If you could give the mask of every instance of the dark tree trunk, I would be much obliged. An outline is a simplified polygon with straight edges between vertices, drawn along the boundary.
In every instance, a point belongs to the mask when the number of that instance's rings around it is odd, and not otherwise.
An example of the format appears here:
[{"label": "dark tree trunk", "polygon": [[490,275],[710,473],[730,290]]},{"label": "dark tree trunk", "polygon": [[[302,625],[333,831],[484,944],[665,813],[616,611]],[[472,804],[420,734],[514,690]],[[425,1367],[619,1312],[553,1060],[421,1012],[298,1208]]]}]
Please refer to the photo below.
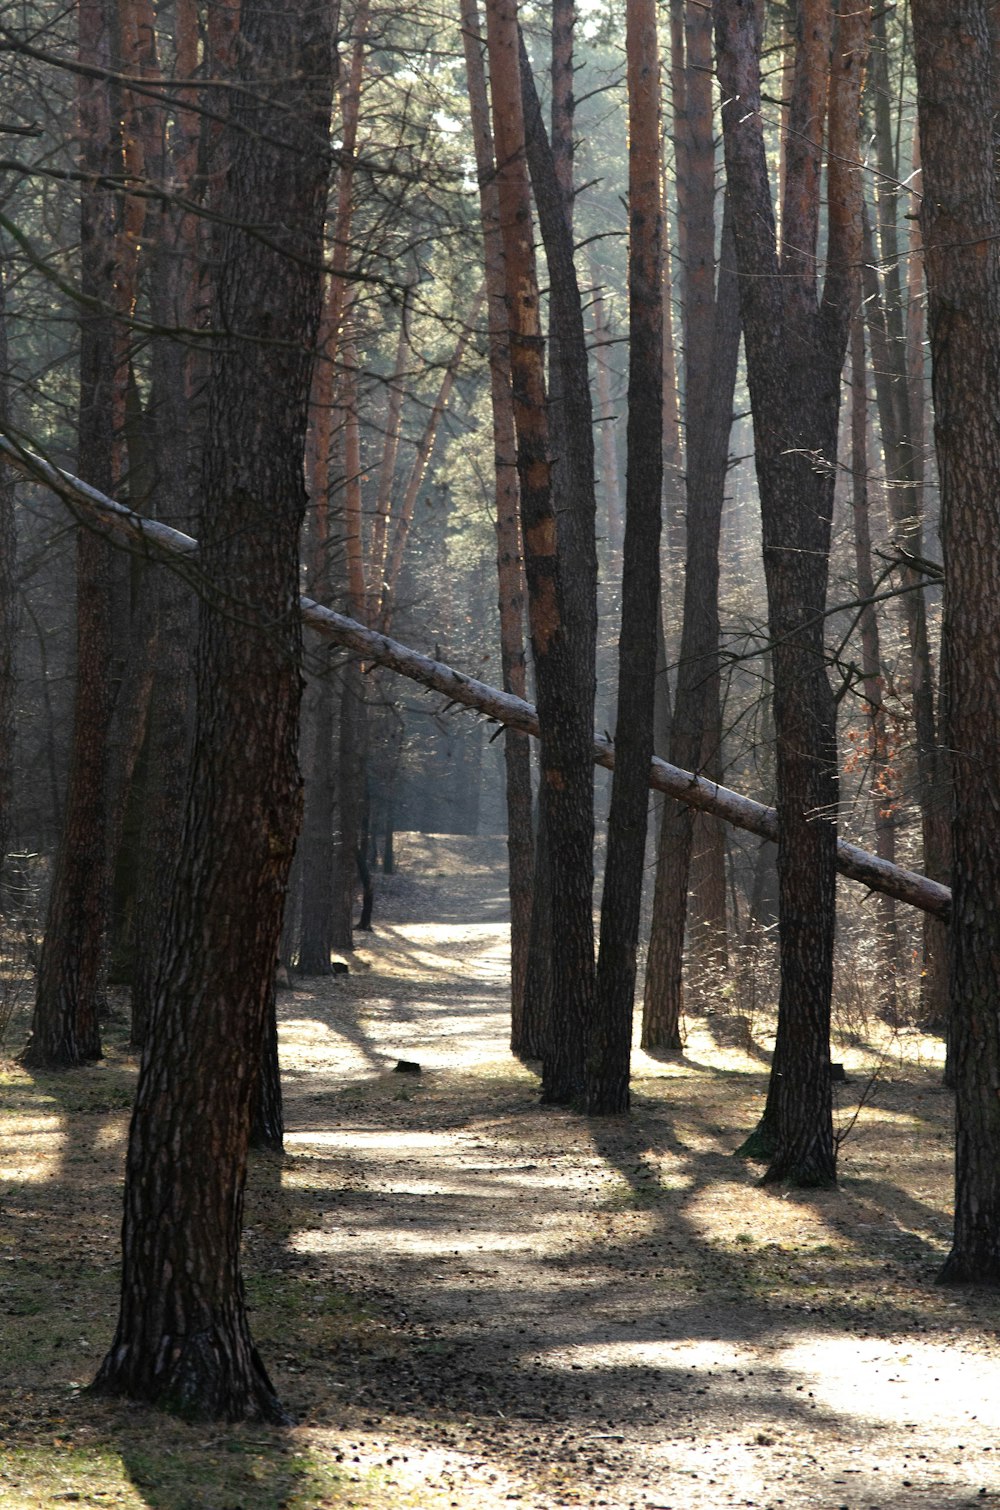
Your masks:
[{"label": "dark tree trunk", "polygon": [[[558,541],[551,477],[537,277],[532,242],[515,6],[508,0],[491,0],[487,12],[493,112],[505,261],[505,277],[531,637],[541,724],[541,779],[546,788],[552,907],[560,926],[553,932],[551,1021],[543,1068],[543,1099],[567,1103],[582,1090],[585,1034],[592,1015],[594,983],[593,889],[593,772],[584,770],[584,751],[592,742],[593,695],[593,642],[590,638],[589,672],[580,675],[587,657],[586,629],[581,642],[579,608],[588,591],[586,581],[569,590],[561,560],[562,532]],[[548,249],[552,296],[566,312],[566,333],[582,318],[570,255],[566,266],[565,249],[570,239],[559,195],[546,211],[554,237]],[[590,502],[593,498],[592,435],[589,423],[580,438],[583,471],[590,450]],[[564,386],[564,402],[586,387],[586,364]],[[587,497],[577,501],[582,513],[587,508]],[[540,120],[533,135],[543,139]]]},{"label": "dark tree trunk", "polygon": [[941,1276],[948,1281],[1000,1284],[1000,978],[1000,825],[1000,468],[1000,207],[997,202],[991,33],[992,7],[983,0],[913,0],[924,192],[921,215],[925,249],[937,451],[941,484],[945,576],[944,681],[948,689],[946,742],[953,755],[953,909],[949,934],[956,1101],[956,1176],[954,1242]]},{"label": "dark tree trunk", "polygon": [[213,349],[202,487],[201,563],[210,578],[231,584],[233,596],[203,599],[197,653],[197,713],[191,781],[177,877],[131,1128],[126,1173],[121,1308],[116,1336],[94,1383],[97,1392],[158,1403],[194,1417],[285,1419],[249,1332],[240,1267],[240,1241],[248,1144],[272,997],[284,895],[301,803],[295,744],[299,689],[298,535],[304,509],[303,458],[311,362],[321,299],[319,271],[332,78],[328,6],[293,0],[244,0],[240,18],[238,87],[228,92],[230,154],[216,262],[215,328],[226,337]]},{"label": "dark tree trunk", "polygon": [[[759,15],[750,0],[716,0],[719,75],[727,102],[723,112],[728,192],[732,198],[759,487],[775,691],[781,980],[776,1048],[759,1143],[772,1159],[765,1178],[803,1185],[830,1185],[837,1178],[831,1103],[829,1037],[835,910],[837,760],[834,699],[826,669],[823,634],[837,444],[840,380],[850,319],[850,278],[861,249],[857,147],[860,86],[869,17],[864,6],[841,15],[834,41],[827,0],[803,0],[799,7],[779,264],[761,120]],[[829,87],[829,234],[823,295],[817,293],[815,266],[827,83]]]},{"label": "dark tree trunk", "polygon": [[[516,447],[506,313],[503,250],[493,145],[478,10],[474,0],[464,0],[462,14],[470,109],[479,184],[488,308],[491,392],[496,483],[496,525],[502,683],[504,690],[524,697],[526,689],[524,630],[525,587],[516,462]],[[530,742],[512,730],[504,734],[511,938],[511,1049],[517,1056],[540,1057],[545,1018],[543,1012],[531,1010],[526,997],[533,893],[535,889]]]},{"label": "dark tree trunk", "polygon": [[[40,962],[32,1032],[22,1062],[35,1068],[69,1066],[102,1056],[98,1020],[104,1000],[110,882],[108,844],[108,738],[114,689],[107,670],[112,660],[112,547],[97,534],[81,525],[77,539],[77,658],[73,732],[63,829],[55,860]],[[107,76],[113,62],[114,15],[111,0],[81,0],[78,13],[80,61],[98,75],[79,78],[78,89],[82,170],[91,177],[81,190],[81,291],[86,301],[80,316],[80,350],[78,471],[83,479],[107,494],[114,490],[114,429],[117,344],[114,330],[116,234],[114,197],[107,185],[114,154],[113,113]]]},{"label": "dark tree trunk", "polygon": [[[14,474],[5,461],[0,458],[0,874],[5,864],[11,836],[11,805],[13,790],[13,766],[16,669],[15,658],[17,627],[16,541]],[[6,285],[4,258],[0,247],[0,430],[9,431],[11,417],[8,384],[8,362],[5,293]],[[0,918],[5,910],[5,898],[0,893]]]},{"label": "dark tree trunk", "polygon": [[635,977],[648,810],[648,768],[653,752],[653,724],[660,589],[659,571],[662,476],[662,215],[660,195],[660,73],[655,0],[632,0],[627,9],[626,40],[629,116],[629,362],[626,505],[618,675],[618,703],[615,739],[616,761],[611,797],[596,984],[596,1007],[586,1066],[586,1111],[612,1115],[628,1110]]}]

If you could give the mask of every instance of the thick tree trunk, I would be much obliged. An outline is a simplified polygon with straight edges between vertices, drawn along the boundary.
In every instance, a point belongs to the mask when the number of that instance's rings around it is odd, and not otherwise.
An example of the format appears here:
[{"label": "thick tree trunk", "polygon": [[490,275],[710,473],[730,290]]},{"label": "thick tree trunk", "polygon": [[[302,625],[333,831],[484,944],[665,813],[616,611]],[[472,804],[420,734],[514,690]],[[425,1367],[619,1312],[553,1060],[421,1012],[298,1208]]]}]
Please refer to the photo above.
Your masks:
[{"label": "thick tree trunk", "polygon": [[653,724],[660,589],[659,571],[662,479],[662,214],[660,198],[660,69],[655,0],[631,0],[627,8],[626,41],[629,112],[629,371],[626,505],[616,731],[616,763],[611,796],[596,985],[596,1009],[586,1068],[586,1111],[610,1115],[628,1110],[635,977],[649,801],[648,771],[653,752]]},{"label": "thick tree trunk", "polygon": [[1000,825],[1000,436],[1000,223],[995,156],[991,6],[984,0],[913,0],[924,193],[921,215],[925,250],[937,449],[942,495],[942,533],[945,569],[944,682],[948,688],[946,742],[953,755],[953,912],[949,938],[956,1102],[956,1176],[954,1242],[941,1277],[950,1281],[1000,1284],[1000,985]]},{"label": "thick tree trunk", "polygon": [[215,328],[227,335],[213,351],[203,478],[202,565],[233,585],[237,598],[203,599],[197,656],[197,719],[189,800],[163,959],[132,1120],[126,1174],[121,1307],[116,1337],[93,1385],[97,1392],[151,1401],[192,1416],[283,1420],[284,1414],[250,1335],[239,1266],[247,1150],[271,1001],[285,889],[301,802],[295,747],[299,692],[298,534],[305,503],[302,473],[310,368],[321,299],[319,273],[329,118],[331,47],[328,7],[295,0],[243,0],[238,54],[243,87],[230,92],[230,155],[216,263]]}]

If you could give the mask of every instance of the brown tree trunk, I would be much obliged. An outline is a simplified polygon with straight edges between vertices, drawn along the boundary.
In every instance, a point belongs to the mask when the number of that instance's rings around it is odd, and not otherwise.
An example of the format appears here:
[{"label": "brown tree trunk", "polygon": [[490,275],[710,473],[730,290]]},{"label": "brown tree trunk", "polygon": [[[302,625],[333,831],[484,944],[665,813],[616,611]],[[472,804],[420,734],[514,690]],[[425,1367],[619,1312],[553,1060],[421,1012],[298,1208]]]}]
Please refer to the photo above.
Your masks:
[{"label": "brown tree trunk", "polygon": [[[101,1056],[98,1016],[103,1008],[110,881],[107,834],[108,738],[114,690],[107,670],[112,658],[112,551],[107,542],[83,526],[77,535],[77,658],[73,732],[63,831],[54,864],[31,1033],[22,1061],[33,1068],[68,1066]],[[86,175],[81,191],[81,292],[87,301],[80,314],[78,470],[82,478],[108,494],[115,489],[114,389],[123,382],[114,325],[117,242],[114,197],[108,186],[116,140],[108,76],[113,64],[114,13],[112,0],[81,0],[78,10],[79,62],[96,76],[79,75],[78,96],[81,171]]]},{"label": "brown tree trunk", "polygon": [[[502,690],[524,698],[526,690],[524,630],[525,586],[516,463],[516,447],[506,313],[503,252],[493,144],[478,9],[473,0],[463,0],[462,19],[470,109],[479,186],[488,313],[491,396],[495,466],[498,593]],[[530,743],[526,737],[508,729],[504,737],[511,942],[511,1052],[526,1058],[541,1058],[545,1022],[527,1007],[526,996],[534,869]]]},{"label": "brown tree trunk", "polygon": [[[829,1036],[835,906],[837,767],[834,700],[826,670],[823,635],[837,442],[840,376],[847,342],[851,270],[860,257],[860,195],[856,163],[860,88],[869,17],[865,7],[841,12],[834,41],[827,0],[802,0],[797,17],[795,76],[789,114],[788,164],[782,218],[782,252],[779,264],[761,119],[759,18],[749,0],[716,0],[716,17],[728,188],[732,198],[761,508],[775,692],[781,972],[778,1030],[767,1105],[757,1143],[772,1158],[765,1178],[805,1185],[830,1185],[837,1177],[831,1106]],[[829,82],[828,233],[825,286],[818,297],[815,272],[826,95]]]},{"label": "brown tree trunk", "polygon": [[304,509],[303,458],[311,360],[321,300],[319,275],[331,83],[328,6],[243,0],[238,56],[244,88],[230,92],[230,155],[217,254],[215,327],[227,335],[213,350],[203,480],[201,562],[207,572],[233,585],[233,597],[203,600],[197,654],[198,709],[189,800],[161,970],[131,1126],[126,1174],[121,1306],[116,1336],[94,1383],[96,1392],[155,1402],[194,1417],[285,1419],[250,1334],[239,1266],[247,1150],[300,800],[295,747],[299,692],[298,533]]},{"label": "brown tree trunk", "polygon": [[983,0],[914,0],[913,10],[924,190],[922,209],[945,572],[944,681],[948,688],[946,742],[952,753],[953,910],[949,941],[956,1103],[956,1173],[954,1242],[941,1276],[948,1281],[1000,1284],[1000,1036],[998,961],[1000,956],[1000,683],[1000,519],[995,502],[1000,495],[1000,346],[1000,223],[995,156],[991,6]]},{"label": "brown tree trunk", "polygon": [[630,0],[625,17],[629,112],[629,369],[626,507],[615,741],[616,761],[611,797],[596,983],[596,1012],[588,1050],[585,1105],[590,1113],[615,1114],[628,1110],[634,991],[648,811],[648,770],[653,751],[653,723],[660,589],[659,568],[662,492],[662,213],[660,198],[660,69],[655,0]]}]

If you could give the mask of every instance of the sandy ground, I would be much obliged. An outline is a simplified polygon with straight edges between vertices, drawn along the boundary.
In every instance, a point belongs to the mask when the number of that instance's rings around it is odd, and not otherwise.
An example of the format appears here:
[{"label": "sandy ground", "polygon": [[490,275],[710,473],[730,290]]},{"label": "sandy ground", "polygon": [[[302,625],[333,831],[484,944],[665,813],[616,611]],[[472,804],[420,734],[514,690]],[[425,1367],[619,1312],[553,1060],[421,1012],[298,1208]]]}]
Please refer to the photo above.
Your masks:
[{"label": "sandy ground", "polygon": [[[382,882],[376,928],[345,977],[298,983],[280,999],[288,1133],[281,1189],[296,1204],[278,1239],[267,1205],[268,1172],[257,1171],[248,1206],[248,1264],[265,1272],[281,1267],[370,1300],[385,1317],[385,1345],[281,1355],[278,1337],[261,1341],[311,1448],[380,1474],[411,1504],[644,1507],[648,1510],[704,1510],[724,1506],[954,1507],[1000,1501],[1000,1367],[996,1296],[938,1288],[934,1272],[947,1251],[951,1100],[941,1088],[935,1047],[914,1037],[891,1044],[870,1099],[841,1153],[842,1189],[814,1194],[767,1189],[730,1152],[753,1125],[767,1081],[763,1050],[728,1043],[722,1019],[690,1023],[685,1055],[663,1063],[636,1053],[635,1105],[630,1117],[595,1121],[538,1105],[534,1077],[507,1054],[506,906],[502,851],[491,841],[409,839],[400,846],[400,875]],[[864,1042],[841,1049],[853,1084],[842,1090],[841,1125],[849,1120],[879,1046]],[[394,1072],[399,1058],[420,1063],[419,1076]]]}]

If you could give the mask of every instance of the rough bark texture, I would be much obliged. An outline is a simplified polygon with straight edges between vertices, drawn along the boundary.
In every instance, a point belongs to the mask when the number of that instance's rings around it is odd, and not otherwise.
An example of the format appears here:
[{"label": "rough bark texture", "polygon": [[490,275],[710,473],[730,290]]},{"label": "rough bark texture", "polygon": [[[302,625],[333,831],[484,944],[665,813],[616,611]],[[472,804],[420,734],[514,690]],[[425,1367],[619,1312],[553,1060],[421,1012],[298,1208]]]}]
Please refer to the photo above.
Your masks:
[{"label": "rough bark texture", "polygon": [[[837,1176],[831,1112],[829,1033],[835,906],[837,767],[834,702],[825,664],[823,633],[836,457],[840,377],[848,335],[850,270],[860,255],[860,195],[856,149],[860,87],[868,17],[865,8],[841,13],[831,58],[831,9],[825,0],[803,0],[799,7],[779,263],[760,111],[759,18],[753,0],[716,0],[716,16],[728,189],[732,196],[747,364],[753,414],[774,675],[779,825],[779,894],[781,977],[777,1041],[760,1143],[773,1155],[766,1178],[806,1185],[831,1184]],[[827,267],[822,296],[818,295],[815,269],[827,86],[830,105]]]},{"label": "rough bark texture", "polygon": [[[516,447],[506,313],[503,251],[492,132],[490,122],[479,14],[474,0],[463,0],[462,20],[470,110],[479,187],[488,314],[490,373],[495,466],[498,593],[502,690],[523,698],[527,689],[524,633],[525,586],[516,462]],[[511,1051],[526,1058],[541,1058],[543,1045],[544,1015],[528,1010],[526,991],[534,877],[534,847],[530,750],[528,738],[508,729],[504,735],[509,891],[511,918]]]},{"label": "rough bark texture", "polygon": [[248,1330],[239,1258],[247,1152],[281,926],[282,906],[300,805],[295,748],[299,692],[298,534],[305,503],[302,470],[311,355],[320,308],[319,268],[331,81],[331,53],[327,6],[244,0],[236,49],[244,88],[231,91],[229,159],[216,265],[215,327],[227,337],[213,349],[202,498],[202,564],[229,584],[229,597],[203,600],[197,652],[197,712],[192,773],[178,872],[131,1128],[126,1174],[121,1307],[115,1339],[94,1383],[96,1391],[150,1401],[199,1417],[283,1419],[283,1413]]},{"label": "rough bark texture", "polygon": [[991,7],[982,0],[915,0],[913,8],[919,95],[924,197],[921,215],[925,249],[937,448],[942,494],[942,534],[945,568],[945,680],[948,690],[946,741],[951,751],[954,792],[950,988],[954,1038],[953,1066],[956,1094],[956,1182],[954,1243],[941,1278],[1000,1284],[1000,985],[1000,827],[1000,409],[1000,228],[993,129]]},{"label": "rough bark texture", "polygon": [[626,45],[629,112],[629,369],[626,503],[616,731],[616,763],[611,796],[601,919],[594,1028],[588,1048],[585,1106],[590,1113],[613,1114],[628,1110],[634,991],[649,799],[648,770],[653,751],[653,720],[660,590],[659,570],[662,478],[662,214],[660,198],[660,71],[655,0],[632,0],[626,11]]}]

